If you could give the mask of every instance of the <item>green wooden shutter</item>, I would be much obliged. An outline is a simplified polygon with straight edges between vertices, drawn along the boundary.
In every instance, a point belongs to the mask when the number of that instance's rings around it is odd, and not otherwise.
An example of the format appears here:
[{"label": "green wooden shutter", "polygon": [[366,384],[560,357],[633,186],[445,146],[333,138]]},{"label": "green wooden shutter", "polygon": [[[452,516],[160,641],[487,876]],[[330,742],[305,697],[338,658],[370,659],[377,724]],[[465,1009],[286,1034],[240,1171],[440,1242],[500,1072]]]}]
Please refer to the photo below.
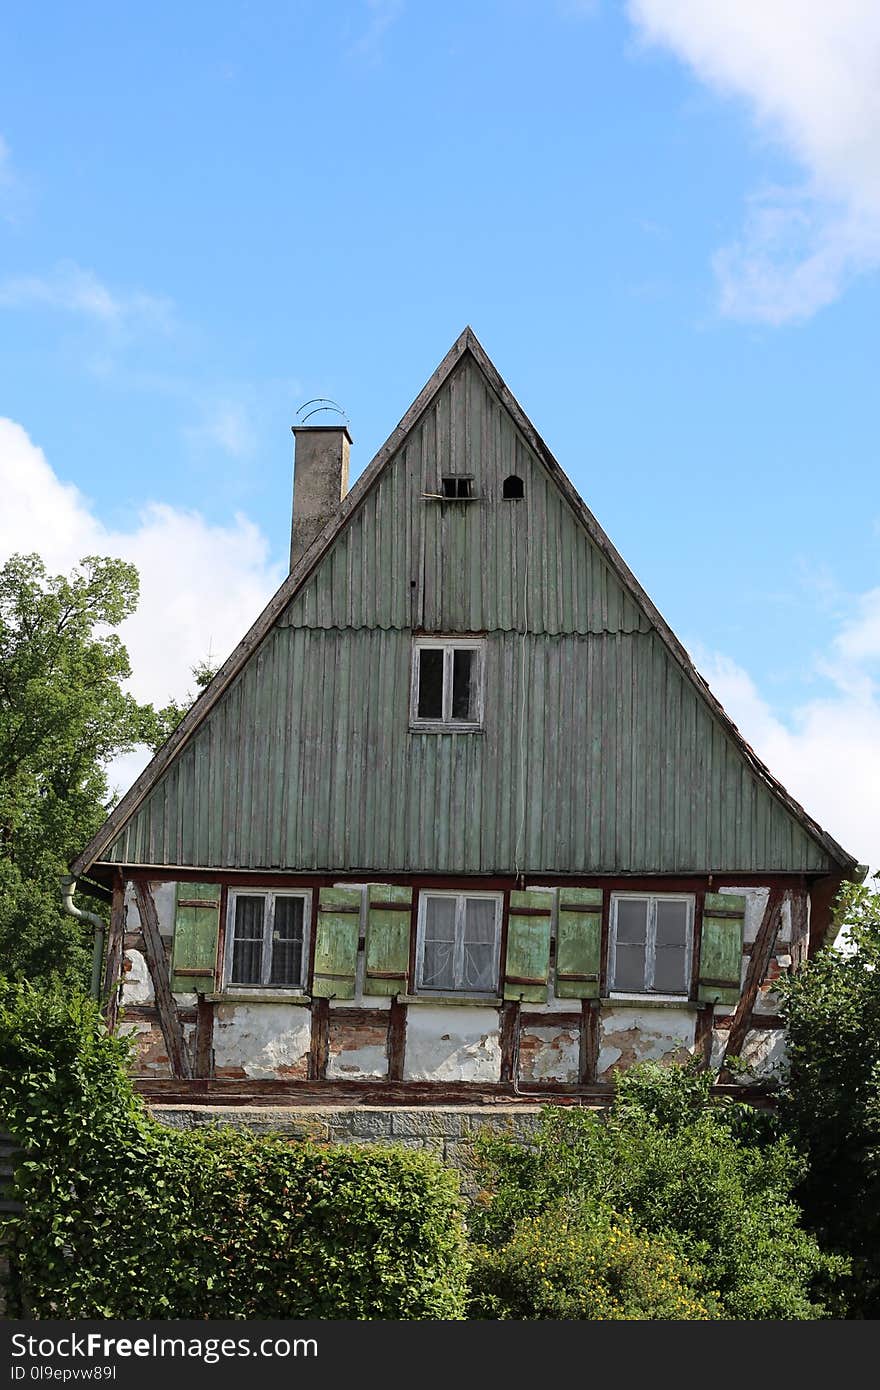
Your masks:
[{"label": "green wooden shutter", "polygon": [[561,998],[599,998],[603,892],[601,888],[562,888],[559,894],[559,902],[555,994]]},{"label": "green wooden shutter", "polygon": [[313,996],[349,999],[354,998],[361,908],[361,889],[320,888],[312,992]]},{"label": "green wooden shutter", "polygon": [[511,891],[504,982],[504,999],[547,1002],[548,988],[552,903],[552,896],[549,892],[532,890],[523,892]]},{"label": "green wooden shutter", "polygon": [[365,995],[393,995],[407,992],[409,970],[412,887],[374,884],[369,887],[365,956]]},{"label": "green wooden shutter", "polygon": [[193,882],[177,884],[171,975],[171,990],[176,992],[212,993],[214,988],[220,920],[221,886],[217,884]]},{"label": "green wooden shutter", "polygon": [[703,912],[698,991],[698,1000],[709,1003],[737,1004],[741,991],[741,965],[746,898],[739,895],[706,893]]}]

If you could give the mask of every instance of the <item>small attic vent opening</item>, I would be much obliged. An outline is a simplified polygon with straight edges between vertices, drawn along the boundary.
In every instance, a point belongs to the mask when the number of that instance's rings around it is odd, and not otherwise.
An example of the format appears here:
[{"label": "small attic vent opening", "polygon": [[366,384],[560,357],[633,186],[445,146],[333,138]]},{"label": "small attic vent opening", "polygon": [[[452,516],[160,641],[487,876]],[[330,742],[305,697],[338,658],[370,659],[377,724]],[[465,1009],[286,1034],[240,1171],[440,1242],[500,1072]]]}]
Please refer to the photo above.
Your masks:
[{"label": "small attic vent opening", "polygon": [[502,496],[506,499],[524,499],[524,482],[522,478],[516,475],[510,475],[503,480],[502,491]]},{"label": "small attic vent opening", "polygon": [[441,479],[441,494],[444,500],[454,500],[471,499],[473,495],[473,480],[471,476],[447,475]]}]

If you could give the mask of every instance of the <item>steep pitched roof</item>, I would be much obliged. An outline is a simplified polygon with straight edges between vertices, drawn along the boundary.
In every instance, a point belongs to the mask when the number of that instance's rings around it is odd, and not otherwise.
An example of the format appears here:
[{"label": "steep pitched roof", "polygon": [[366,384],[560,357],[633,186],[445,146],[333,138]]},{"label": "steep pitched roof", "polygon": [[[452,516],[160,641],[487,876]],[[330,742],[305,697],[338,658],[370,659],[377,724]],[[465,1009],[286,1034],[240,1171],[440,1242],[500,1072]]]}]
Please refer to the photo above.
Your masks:
[{"label": "steep pitched roof", "polygon": [[191,739],[271,631],[287,607],[304,586],[362,504],[408,435],[466,355],[470,354],[532,451],[538,458],[614,575],[657,633],[677,666],[700,695],[736,746],[757,780],[764,785],[847,876],[857,869],[856,861],[802,809],[750,748],[694,666],[688,654],[608,538],[499,375],[470,327],[463,331],[419,395],[342,502],[338,517],[316,538],[164,746],[159,751],[71,866],[74,875],[84,874],[101,857]]}]

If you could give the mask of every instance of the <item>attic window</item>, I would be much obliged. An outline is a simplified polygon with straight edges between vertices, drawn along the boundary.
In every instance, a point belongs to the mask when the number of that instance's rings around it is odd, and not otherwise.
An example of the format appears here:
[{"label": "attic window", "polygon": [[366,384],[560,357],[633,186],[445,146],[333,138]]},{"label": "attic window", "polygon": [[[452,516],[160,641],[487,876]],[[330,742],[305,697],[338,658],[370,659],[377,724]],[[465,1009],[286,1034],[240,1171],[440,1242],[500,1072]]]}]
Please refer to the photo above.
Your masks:
[{"label": "attic window", "polygon": [[442,732],[480,729],[482,723],[483,687],[483,643],[472,639],[436,638],[416,638],[413,652],[410,721],[412,730]]},{"label": "attic window", "polygon": [[510,475],[503,480],[502,491],[502,496],[506,499],[520,499],[524,498],[524,483],[522,478],[516,475]]},{"label": "attic window", "polygon": [[471,499],[473,495],[473,480],[471,476],[447,475],[441,479],[441,494],[444,500],[456,500]]}]

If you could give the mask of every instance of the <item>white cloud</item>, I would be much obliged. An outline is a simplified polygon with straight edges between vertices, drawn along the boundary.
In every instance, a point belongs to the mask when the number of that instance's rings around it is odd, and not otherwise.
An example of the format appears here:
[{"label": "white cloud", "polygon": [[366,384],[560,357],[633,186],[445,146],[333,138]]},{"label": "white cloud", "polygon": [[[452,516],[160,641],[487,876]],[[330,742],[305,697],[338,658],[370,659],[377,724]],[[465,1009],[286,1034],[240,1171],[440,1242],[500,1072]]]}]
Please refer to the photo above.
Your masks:
[{"label": "white cloud", "polygon": [[827,693],[800,703],[785,719],[772,709],[748,671],[721,653],[696,652],[697,665],[747,741],[787,789],[830,834],[860,861],[880,868],[880,697],[876,677],[880,655],[880,588],[857,598],[853,615],[843,621],[827,655],[817,658],[814,671],[827,679]]},{"label": "white cloud", "polygon": [[250,409],[241,401],[229,399],[213,401],[203,407],[204,419],[197,425],[187,427],[184,432],[187,442],[198,448],[220,449],[232,458],[243,459],[252,456],[257,446],[257,431]]},{"label": "white cloud", "polygon": [[15,169],[10,148],[4,137],[0,134],[0,217],[10,223],[16,223],[25,201],[25,191],[20,177]]},{"label": "white cloud", "polygon": [[[283,577],[283,567],[270,560],[267,540],[255,524],[238,514],[230,526],[214,526],[198,513],[157,502],[143,507],[130,530],[108,528],[96,515],[90,503],[75,486],[63,483],[21,425],[0,417],[0,493],[5,501],[0,513],[0,564],[15,552],[38,551],[51,573],[67,572],[87,554],[118,555],[136,564],[141,577],[141,598],[137,611],[119,630],[128,649],[133,671],[129,687],[137,698],[163,704],[171,696],[181,699],[193,686],[191,667],[210,653],[221,662],[239,642]],[[146,762],[146,756],[134,753],[111,768],[112,781],[123,790]]]},{"label": "white cloud", "polygon": [[368,65],[376,65],[381,59],[385,35],[401,15],[404,8],[404,0],[366,0],[367,21],[366,26],[360,36],[351,43],[348,50],[349,56],[360,60]]},{"label": "white cloud", "polygon": [[759,128],[791,154],[803,172],[798,188],[762,192],[750,207],[741,238],[715,255],[723,311],[733,317],[776,324],[804,319],[839,296],[853,277],[880,266],[880,7],[874,0],[747,0],[628,0],[628,13],[642,40],[671,50],[709,86],[743,101]]},{"label": "white cloud", "polygon": [[173,306],[169,298],[137,291],[115,292],[108,288],[93,271],[85,269],[70,261],[63,261],[46,274],[11,276],[0,282],[0,306],[13,309],[40,307],[74,314],[113,330],[147,328],[168,332],[173,325]]}]

